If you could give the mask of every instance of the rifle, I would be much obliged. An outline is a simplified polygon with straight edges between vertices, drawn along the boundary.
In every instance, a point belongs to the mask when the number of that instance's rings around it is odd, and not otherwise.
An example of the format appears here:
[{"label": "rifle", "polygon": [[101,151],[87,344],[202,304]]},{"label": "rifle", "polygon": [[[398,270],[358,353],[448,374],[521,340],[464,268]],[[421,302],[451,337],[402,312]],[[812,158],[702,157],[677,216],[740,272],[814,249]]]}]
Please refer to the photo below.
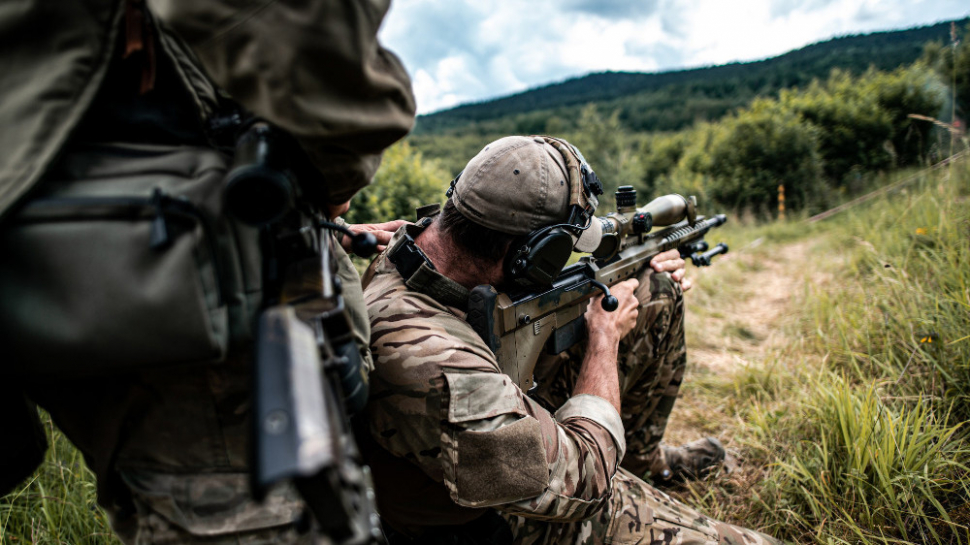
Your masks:
[{"label": "rifle", "polygon": [[382,542],[369,473],[360,456],[350,428],[349,414],[362,409],[368,392],[361,368],[361,359],[341,289],[329,231],[340,231],[351,236],[356,254],[367,255],[376,250],[376,239],[368,233],[356,234],[331,222],[305,198],[313,183],[324,183],[297,143],[289,135],[262,122],[249,123],[237,141],[233,165],[226,179],[224,199],[228,212],[241,221],[259,228],[263,267],[263,309],[258,320],[254,366],[254,407],[252,488],[255,499],[262,500],[271,486],[286,479],[292,480],[320,530],[334,542],[345,545]]},{"label": "rifle", "polygon": [[[722,213],[710,218],[696,215],[694,199],[673,194],[657,198],[642,208],[636,208],[636,191],[630,186],[621,186],[616,193],[617,212],[591,219],[600,222],[603,233],[599,246],[592,254],[567,267],[547,286],[531,286],[500,293],[491,285],[478,286],[471,291],[466,319],[495,355],[502,372],[510,376],[525,392],[534,386],[533,371],[542,352],[557,354],[580,342],[586,335],[584,315],[590,299],[600,292],[604,294],[602,305],[605,310],[614,311],[619,303],[610,293],[609,287],[640,273],[657,254],[676,248],[696,266],[708,266],[714,256],[728,252],[728,246],[722,243],[710,250],[703,238],[710,230],[724,224],[727,219]],[[663,228],[652,232],[655,227]]]}]

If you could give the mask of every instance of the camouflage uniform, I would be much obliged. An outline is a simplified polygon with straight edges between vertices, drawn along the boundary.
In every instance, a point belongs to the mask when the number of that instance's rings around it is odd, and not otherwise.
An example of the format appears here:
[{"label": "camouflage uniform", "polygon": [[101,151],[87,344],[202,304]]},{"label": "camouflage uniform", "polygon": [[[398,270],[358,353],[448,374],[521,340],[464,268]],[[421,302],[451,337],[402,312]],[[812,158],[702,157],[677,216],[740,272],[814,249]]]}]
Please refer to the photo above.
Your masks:
[{"label": "camouflage uniform", "polygon": [[[623,420],[607,401],[591,395],[569,396],[577,359],[566,356],[543,362],[541,403],[525,395],[497,366],[494,356],[466,322],[459,297],[434,297],[410,287],[386,257],[403,239],[399,231],[387,252],[375,262],[364,290],[372,325],[372,351],[375,356],[371,400],[365,415],[371,436],[364,449],[374,472],[382,518],[396,530],[416,537],[438,525],[459,525],[481,516],[486,508],[497,508],[510,523],[518,543],[717,543],[774,543],[767,536],[711,520],[657,491],[626,470],[617,468],[621,459],[635,467],[648,467],[656,460],[656,448],[684,366],[683,313],[679,288],[665,275],[644,274],[637,294],[643,304],[636,334],[623,344],[628,353],[621,362],[625,413]],[[437,292],[461,293],[462,287],[439,275],[433,281],[445,287]],[[637,430],[623,432],[624,421]]]}]

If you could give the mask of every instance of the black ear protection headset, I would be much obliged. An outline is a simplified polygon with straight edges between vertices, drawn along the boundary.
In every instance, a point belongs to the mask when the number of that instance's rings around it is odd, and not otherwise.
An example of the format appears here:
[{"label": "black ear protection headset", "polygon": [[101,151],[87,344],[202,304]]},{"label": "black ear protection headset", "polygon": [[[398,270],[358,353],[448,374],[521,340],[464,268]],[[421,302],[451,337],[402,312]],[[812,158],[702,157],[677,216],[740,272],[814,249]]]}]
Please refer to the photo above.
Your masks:
[{"label": "black ear protection headset", "polygon": [[543,136],[543,140],[554,147],[561,153],[567,168],[570,195],[569,214],[567,222],[543,227],[513,241],[505,258],[504,271],[506,280],[522,285],[533,285],[548,286],[558,277],[570,258],[576,240],[589,226],[598,204],[596,196],[603,194],[603,185],[577,148],[562,139]]}]

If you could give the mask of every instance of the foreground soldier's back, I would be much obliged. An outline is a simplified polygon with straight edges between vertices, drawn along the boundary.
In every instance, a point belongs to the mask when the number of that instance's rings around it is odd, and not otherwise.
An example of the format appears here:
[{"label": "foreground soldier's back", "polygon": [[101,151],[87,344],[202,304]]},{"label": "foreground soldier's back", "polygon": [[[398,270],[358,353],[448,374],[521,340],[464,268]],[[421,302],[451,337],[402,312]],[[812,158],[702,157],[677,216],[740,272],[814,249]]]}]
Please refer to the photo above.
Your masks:
[{"label": "foreground soldier's back", "polygon": [[[382,150],[407,132],[413,123],[414,104],[409,81],[400,63],[376,41],[377,29],[388,7],[388,2],[285,2],[197,0],[9,0],[0,8],[0,44],[0,148],[0,241],[6,243],[21,210],[62,182],[74,182],[78,171],[97,177],[97,187],[129,176],[148,183],[181,175],[207,175],[210,201],[217,202],[227,162],[215,117],[226,99],[209,78],[258,115],[294,133],[324,177],[315,191],[319,209],[344,203],[374,175]],[[222,263],[224,273],[245,277],[229,296],[170,270],[151,270],[154,282],[133,288],[146,299],[165,299],[152,290],[162,285],[177,293],[201,291],[206,301],[218,300],[219,307],[204,316],[203,333],[214,330],[226,337],[224,312],[236,318],[231,341],[218,362],[211,356],[165,363],[162,348],[144,349],[114,372],[94,372],[91,345],[112,343],[112,339],[77,334],[92,323],[106,324],[109,317],[90,310],[66,317],[59,303],[71,300],[70,280],[86,281],[100,289],[108,280],[91,276],[90,271],[36,269],[30,281],[51,281],[43,303],[28,309],[49,333],[56,323],[66,331],[59,346],[36,346],[36,353],[59,351],[66,356],[42,361],[27,349],[0,357],[0,409],[18,418],[5,427],[0,456],[0,487],[4,492],[26,478],[43,456],[33,402],[46,409],[66,436],[81,450],[98,480],[98,498],[122,541],[142,543],[273,543],[314,540],[299,523],[304,509],[292,488],[281,487],[260,505],[249,494],[251,359],[248,327],[259,304],[259,254],[243,263]],[[104,266],[125,277],[135,275],[125,264],[148,265],[174,245],[170,240],[188,231],[177,221],[160,230],[162,242],[149,248],[148,222],[130,213],[111,223],[118,233],[145,233],[142,256]],[[11,300],[18,297],[18,285],[2,285],[2,340],[13,341],[7,325],[30,329],[11,314]],[[181,314],[137,315],[139,334],[178,328]],[[345,255],[341,262],[347,305],[363,315],[356,274]],[[189,158],[177,164],[154,164],[155,172],[140,172],[125,160],[141,154]],[[94,240],[81,262],[102,262],[112,240]],[[3,278],[26,276],[14,268],[8,254],[0,262]],[[221,233],[216,248],[235,245],[237,233]],[[364,319],[355,333],[366,344],[368,329]],[[177,336],[166,343],[174,349],[191,343]],[[118,308],[134,304],[120,299]]]}]

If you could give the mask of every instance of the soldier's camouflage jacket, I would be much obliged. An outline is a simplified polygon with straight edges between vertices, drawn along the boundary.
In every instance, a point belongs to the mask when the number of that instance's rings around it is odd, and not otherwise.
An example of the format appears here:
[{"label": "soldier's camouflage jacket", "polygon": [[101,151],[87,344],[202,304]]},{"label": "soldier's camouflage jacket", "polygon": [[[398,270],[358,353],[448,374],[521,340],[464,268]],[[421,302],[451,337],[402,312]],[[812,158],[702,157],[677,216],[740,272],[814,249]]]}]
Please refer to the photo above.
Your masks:
[{"label": "soldier's camouflage jacket", "polygon": [[[365,416],[370,431],[357,435],[374,473],[382,519],[396,530],[419,537],[425,532],[440,533],[435,527],[464,524],[481,516],[483,508],[495,507],[508,521],[517,544],[601,543],[740,544],[775,543],[766,536],[709,518],[648,485],[640,476],[652,463],[684,368],[683,301],[679,288],[667,274],[642,273],[637,295],[641,305],[636,334],[620,345],[626,352],[619,363],[624,413],[622,419],[608,402],[592,395],[569,396],[572,381],[546,377],[545,384],[559,385],[565,395],[527,397],[498,367],[493,355],[465,321],[462,306],[463,288],[424,264],[405,280],[387,257],[403,242],[402,229],[365,277],[365,296],[371,321],[375,369],[371,375],[371,400]],[[412,225],[406,229],[415,238],[422,228]],[[578,365],[570,353],[567,367]],[[640,475],[623,468],[638,468]]]}]

